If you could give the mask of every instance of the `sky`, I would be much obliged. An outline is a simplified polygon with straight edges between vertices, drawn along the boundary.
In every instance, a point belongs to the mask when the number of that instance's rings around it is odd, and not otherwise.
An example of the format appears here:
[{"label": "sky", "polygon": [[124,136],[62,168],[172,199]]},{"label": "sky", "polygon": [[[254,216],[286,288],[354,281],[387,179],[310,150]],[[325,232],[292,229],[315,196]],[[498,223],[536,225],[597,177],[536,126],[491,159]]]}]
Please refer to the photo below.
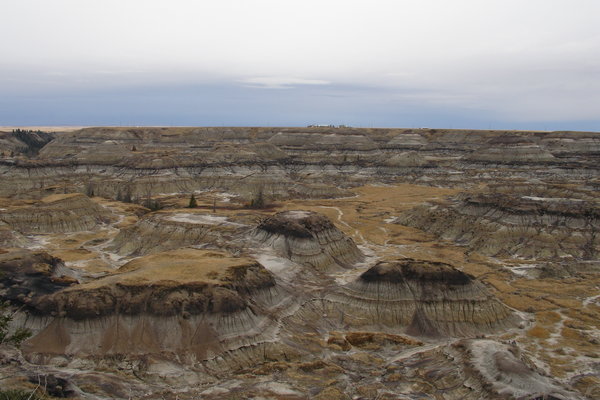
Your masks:
[{"label": "sky", "polygon": [[304,126],[310,124],[342,124],[364,127],[419,127],[487,129],[600,130],[600,0],[318,0],[0,0],[0,126],[29,125]]}]

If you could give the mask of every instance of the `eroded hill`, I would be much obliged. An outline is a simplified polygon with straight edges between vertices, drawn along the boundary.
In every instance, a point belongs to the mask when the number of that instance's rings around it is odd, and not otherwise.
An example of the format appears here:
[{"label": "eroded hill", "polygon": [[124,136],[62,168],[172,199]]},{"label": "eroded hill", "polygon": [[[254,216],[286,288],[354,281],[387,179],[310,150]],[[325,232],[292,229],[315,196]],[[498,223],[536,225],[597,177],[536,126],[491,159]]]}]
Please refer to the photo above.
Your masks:
[{"label": "eroded hill", "polygon": [[422,397],[450,399],[559,398],[596,398],[600,396],[599,343],[599,183],[600,133],[324,128],[88,128],[59,135],[33,156],[7,156],[0,163],[0,295],[16,312],[12,326],[30,328],[33,336],[18,350],[0,345],[0,370],[8,386],[36,386],[39,375],[56,384],[47,390],[84,398],[243,398],[328,399],[365,398],[398,399]]}]

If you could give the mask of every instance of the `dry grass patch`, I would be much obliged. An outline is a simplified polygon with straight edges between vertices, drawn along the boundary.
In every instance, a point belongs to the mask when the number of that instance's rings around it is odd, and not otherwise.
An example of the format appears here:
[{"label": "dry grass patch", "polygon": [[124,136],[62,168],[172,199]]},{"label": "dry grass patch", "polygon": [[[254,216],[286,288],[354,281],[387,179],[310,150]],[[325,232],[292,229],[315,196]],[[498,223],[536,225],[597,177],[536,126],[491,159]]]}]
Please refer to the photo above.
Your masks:
[{"label": "dry grass patch", "polygon": [[550,336],[550,332],[545,328],[541,326],[536,324],[535,326],[527,331],[527,335],[534,338],[541,339],[548,339]]}]

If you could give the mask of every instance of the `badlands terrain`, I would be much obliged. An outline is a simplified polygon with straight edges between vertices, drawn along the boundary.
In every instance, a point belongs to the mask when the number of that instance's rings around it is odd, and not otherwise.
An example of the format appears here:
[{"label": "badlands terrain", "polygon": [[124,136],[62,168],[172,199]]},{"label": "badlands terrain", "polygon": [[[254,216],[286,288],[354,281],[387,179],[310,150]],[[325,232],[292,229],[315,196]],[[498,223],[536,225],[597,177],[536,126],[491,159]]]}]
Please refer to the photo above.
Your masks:
[{"label": "badlands terrain", "polygon": [[10,303],[11,329],[27,328],[32,335],[19,346],[0,344],[0,387],[44,391],[48,396],[100,399],[600,399],[600,133],[335,128],[100,128],[71,130],[0,132],[0,300]]}]

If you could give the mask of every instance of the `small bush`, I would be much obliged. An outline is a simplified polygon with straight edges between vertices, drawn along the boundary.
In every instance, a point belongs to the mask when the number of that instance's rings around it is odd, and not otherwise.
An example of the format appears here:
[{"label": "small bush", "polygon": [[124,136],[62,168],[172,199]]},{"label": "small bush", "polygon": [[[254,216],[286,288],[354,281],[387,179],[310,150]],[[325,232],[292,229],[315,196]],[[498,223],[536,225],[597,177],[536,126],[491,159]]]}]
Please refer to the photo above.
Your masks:
[{"label": "small bush", "polygon": [[256,209],[263,209],[267,207],[267,204],[265,198],[264,193],[262,188],[260,188],[254,196],[250,201],[250,202],[247,206],[247,208]]},{"label": "small bush", "polygon": [[196,208],[197,206],[197,202],[193,193],[192,194],[190,198],[188,208]]},{"label": "small bush", "polygon": [[31,336],[31,330],[24,328],[18,328],[12,335],[9,331],[9,324],[13,319],[13,315],[8,309],[9,305],[8,301],[3,303],[0,303],[0,344],[10,344],[18,346],[25,340]]}]

